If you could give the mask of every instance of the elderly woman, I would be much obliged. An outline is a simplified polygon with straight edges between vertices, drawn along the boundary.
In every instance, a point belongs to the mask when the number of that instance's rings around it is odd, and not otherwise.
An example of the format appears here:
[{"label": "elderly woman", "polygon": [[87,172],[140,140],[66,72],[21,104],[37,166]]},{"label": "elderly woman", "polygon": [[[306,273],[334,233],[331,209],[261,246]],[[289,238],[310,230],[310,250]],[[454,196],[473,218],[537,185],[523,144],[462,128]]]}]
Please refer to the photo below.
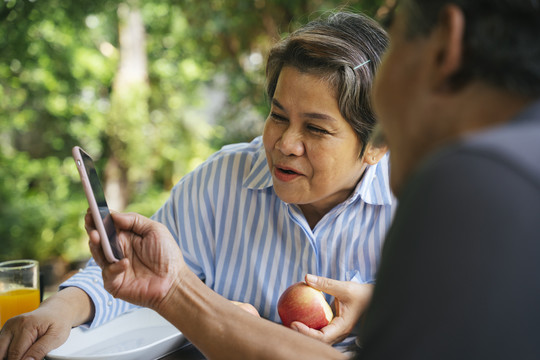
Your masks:
[{"label": "elderly woman", "polygon": [[[370,103],[370,90],[374,73],[387,43],[386,34],[376,22],[362,15],[347,13],[338,13],[309,23],[274,46],[269,55],[267,65],[267,91],[271,106],[262,136],[247,143],[226,146],[191,173],[182,178],[172,191],[170,197],[152,218],[167,227],[182,251],[186,264],[211,289],[228,299],[254,308],[263,317],[278,323],[277,303],[279,296],[287,287],[311,274],[332,279],[355,294],[364,294],[366,301],[354,311],[340,305],[340,299],[336,298],[336,319],[318,332],[296,322],[292,326],[296,330],[330,343],[342,341],[352,329],[369,299],[371,284],[375,279],[383,238],[391,220],[395,203],[388,184],[388,157],[386,147],[370,140],[376,122]],[[86,269],[62,284],[62,290],[34,312],[30,327],[48,319],[47,312],[70,300],[62,309],[68,316],[56,319],[66,337],[70,327],[86,322],[92,327],[98,326],[133,307],[130,303],[114,298],[103,287],[100,265],[106,264],[91,260]],[[6,325],[18,334],[16,319]],[[93,224],[87,216],[87,228],[92,229]],[[60,345],[47,343],[45,349]]]}]

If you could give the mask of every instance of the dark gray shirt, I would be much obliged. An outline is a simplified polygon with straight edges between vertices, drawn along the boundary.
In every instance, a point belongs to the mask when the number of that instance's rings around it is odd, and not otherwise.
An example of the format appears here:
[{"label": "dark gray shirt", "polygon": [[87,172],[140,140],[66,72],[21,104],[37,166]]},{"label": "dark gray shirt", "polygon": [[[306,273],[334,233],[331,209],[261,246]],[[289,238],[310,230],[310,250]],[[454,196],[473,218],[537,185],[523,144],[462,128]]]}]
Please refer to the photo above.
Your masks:
[{"label": "dark gray shirt", "polygon": [[540,101],[506,124],[465,138],[430,157],[410,179],[405,187],[384,247],[377,283],[371,305],[366,315],[361,340],[363,347],[360,359],[540,359]]}]

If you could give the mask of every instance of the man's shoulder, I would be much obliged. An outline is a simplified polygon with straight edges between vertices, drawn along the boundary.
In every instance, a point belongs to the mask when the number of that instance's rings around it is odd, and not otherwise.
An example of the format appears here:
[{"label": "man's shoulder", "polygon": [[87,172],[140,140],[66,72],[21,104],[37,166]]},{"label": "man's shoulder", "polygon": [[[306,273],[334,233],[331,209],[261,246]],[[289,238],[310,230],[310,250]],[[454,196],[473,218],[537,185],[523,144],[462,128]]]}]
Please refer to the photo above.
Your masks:
[{"label": "man's shoulder", "polygon": [[[415,182],[422,178],[434,173],[444,174],[443,178],[447,178],[450,183],[455,178],[465,178],[471,181],[495,181],[488,177],[498,172],[505,175],[511,175],[531,182],[540,189],[540,114],[535,118],[521,118],[507,123],[465,136],[459,140],[435,152],[426,158],[411,178],[411,182]],[[489,167],[491,172],[483,171]]]},{"label": "man's shoulder", "polygon": [[[467,202],[483,197],[490,197],[500,199],[510,196],[528,197],[530,199],[540,197],[540,119],[533,121],[519,121],[510,123],[465,137],[458,141],[434,153],[425,160],[410,178],[404,188],[400,201],[421,196],[428,196],[432,201]],[[519,189],[519,196],[515,189]]]},{"label": "man's shoulder", "polygon": [[455,156],[460,156],[466,159],[473,156],[482,158],[485,161],[489,161],[497,163],[501,168],[501,170],[514,172],[516,175],[526,177],[540,186],[540,113],[537,118],[533,118],[519,119],[466,138],[455,146],[449,153]]}]

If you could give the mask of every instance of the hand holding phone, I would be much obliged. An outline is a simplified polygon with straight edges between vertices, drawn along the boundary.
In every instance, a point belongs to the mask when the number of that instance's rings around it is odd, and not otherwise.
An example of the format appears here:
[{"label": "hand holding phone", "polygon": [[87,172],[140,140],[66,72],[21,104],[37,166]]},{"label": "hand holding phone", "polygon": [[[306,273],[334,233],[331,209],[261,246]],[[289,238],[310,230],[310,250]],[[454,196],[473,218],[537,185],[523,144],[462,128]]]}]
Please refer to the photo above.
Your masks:
[{"label": "hand holding phone", "polygon": [[89,205],[94,222],[101,239],[101,245],[105,256],[108,261],[112,263],[118,261],[124,257],[123,253],[117,239],[115,226],[112,219],[99,178],[92,159],[82,148],[75,146],[72,150],[72,154],[74,158]]}]

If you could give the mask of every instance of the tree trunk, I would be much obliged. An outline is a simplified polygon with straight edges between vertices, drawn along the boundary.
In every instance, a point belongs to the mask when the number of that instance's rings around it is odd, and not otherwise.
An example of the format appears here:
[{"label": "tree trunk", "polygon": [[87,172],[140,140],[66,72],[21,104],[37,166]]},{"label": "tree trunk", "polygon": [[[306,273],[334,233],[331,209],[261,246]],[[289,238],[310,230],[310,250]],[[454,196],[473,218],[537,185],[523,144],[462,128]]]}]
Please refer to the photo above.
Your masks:
[{"label": "tree trunk", "polygon": [[113,85],[113,90],[111,98],[111,112],[107,129],[108,142],[111,152],[106,168],[105,181],[105,192],[111,208],[121,211],[129,204],[135,184],[147,182],[150,177],[148,172],[144,171],[146,162],[150,153],[149,143],[145,137],[144,129],[148,126],[148,105],[149,91],[145,37],[145,30],[137,0],[132,0],[120,4],[118,8],[119,24],[119,67]]}]

